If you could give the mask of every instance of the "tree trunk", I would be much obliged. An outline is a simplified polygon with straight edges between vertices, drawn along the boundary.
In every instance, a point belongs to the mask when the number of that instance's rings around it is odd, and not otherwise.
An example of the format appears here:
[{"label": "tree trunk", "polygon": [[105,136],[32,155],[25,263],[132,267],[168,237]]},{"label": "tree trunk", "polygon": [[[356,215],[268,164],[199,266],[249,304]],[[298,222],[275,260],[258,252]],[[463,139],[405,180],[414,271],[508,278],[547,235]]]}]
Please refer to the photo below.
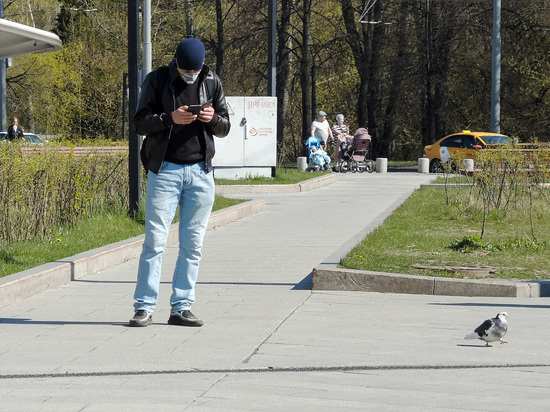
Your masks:
[{"label": "tree trunk", "polygon": [[[407,6],[404,2],[399,4],[399,9],[397,19],[397,25],[396,40],[397,50],[392,64],[397,68],[391,72],[391,76],[387,102],[385,108],[383,130],[380,141],[386,142],[385,147],[390,148],[396,138],[398,129],[397,121],[400,101],[400,93],[406,78],[406,73],[402,70],[396,69],[404,63],[408,48],[407,38],[409,34],[407,26]],[[383,153],[381,156],[387,157],[390,153]]]},{"label": "tree trunk", "polygon": [[[373,150],[379,152],[375,155],[382,157],[387,157],[389,153],[389,142],[383,139],[382,106],[382,97],[383,65],[382,61],[383,53],[383,40],[385,29],[384,24],[367,24],[367,29],[369,37],[365,39],[368,48],[366,54],[368,59],[367,112],[367,124],[369,132],[373,137]],[[370,21],[378,22],[382,21],[382,2],[377,0],[372,9],[372,17],[370,17]]]},{"label": "tree trunk", "polygon": [[435,50],[434,39],[432,34],[433,26],[432,6],[430,0],[426,0],[425,25],[425,69],[426,81],[425,85],[426,89],[426,114],[425,112],[426,120],[426,140],[433,143],[435,134],[434,94],[434,62]]},{"label": "tree trunk", "polygon": [[434,4],[427,0],[425,6],[424,20],[425,28],[425,39],[419,39],[419,46],[423,53],[425,72],[425,94],[424,98],[425,118],[423,125],[423,145],[432,144],[446,133],[445,121],[446,117],[444,111],[447,99],[447,85],[450,68],[450,51],[457,25],[456,19],[457,11],[452,3],[444,4],[440,3]]},{"label": "tree trunk", "polygon": [[359,92],[357,108],[357,118],[359,127],[363,127],[367,125],[367,101],[368,91],[367,93],[368,79],[367,56],[364,40],[368,38],[368,33],[366,25],[361,25],[361,33],[357,30],[356,21],[357,17],[351,0],[341,0],[342,13],[347,35],[347,41],[352,51],[356,68],[357,68],[360,80],[359,87]]},{"label": "tree trunk", "polygon": [[276,84],[277,110],[279,114],[277,121],[277,142],[278,154],[284,149],[284,141],[285,131],[284,129],[288,96],[288,90],[290,67],[290,49],[289,44],[290,38],[289,34],[291,11],[293,0],[281,0],[281,19],[277,35],[278,39]]},{"label": "tree trunk", "polygon": [[223,81],[224,62],[224,58],[225,42],[223,24],[224,26],[224,18],[223,16],[221,0],[216,0],[215,5],[216,12],[217,32],[217,44],[215,48],[216,62],[216,73]]},{"label": "tree trunk", "polygon": [[194,10],[193,2],[190,0],[186,0],[185,11],[186,36],[187,37],[193,37],[194,35],[193,20],[193,8]]},{"label": "tree trunk", "polygon": [[311,71],[312,65],[312,46],[311,23],[311,10],[312,0],[303,0],[303,16],[302,14],[303,29],[301,73],[302,103],[302,126],[303,134],[302,139],[311,134],[311,127],[312,97]]}]

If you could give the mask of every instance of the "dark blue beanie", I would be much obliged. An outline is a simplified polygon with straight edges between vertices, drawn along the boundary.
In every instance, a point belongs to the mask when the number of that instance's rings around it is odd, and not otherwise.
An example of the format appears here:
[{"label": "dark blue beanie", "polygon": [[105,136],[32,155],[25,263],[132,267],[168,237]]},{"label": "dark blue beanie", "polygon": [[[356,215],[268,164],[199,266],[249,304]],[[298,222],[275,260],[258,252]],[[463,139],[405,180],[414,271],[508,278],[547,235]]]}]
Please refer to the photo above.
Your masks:
[{"label": "dark blue beanie", "polygon": [[188,38],[190,39],[185,39],[180,42],[176,50],[176,56],[178,68],[186,70],[198,70],[202,69],[205,58],[205,48],[202,42],[195,38]]}]

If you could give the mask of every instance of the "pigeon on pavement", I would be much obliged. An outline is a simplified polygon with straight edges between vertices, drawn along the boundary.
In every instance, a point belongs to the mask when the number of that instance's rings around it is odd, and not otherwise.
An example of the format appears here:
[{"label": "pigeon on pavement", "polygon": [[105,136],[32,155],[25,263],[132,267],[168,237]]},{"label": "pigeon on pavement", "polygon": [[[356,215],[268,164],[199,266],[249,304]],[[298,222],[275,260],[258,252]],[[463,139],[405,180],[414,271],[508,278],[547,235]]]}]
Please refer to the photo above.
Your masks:
[{"label": "pigeon on pavement", "polygon": [[473,333],[466,335],[464,339],[478,339],[486,341],[486,346],[489,347],[489,342],[500,341],[502,345],[502,343],[508,343],[502,339],[505,335],[507,331],[507,322],[506,318],[510,318],[507,312],[499,312],[495,318],[485,320],[481,325],[477,327]]}]

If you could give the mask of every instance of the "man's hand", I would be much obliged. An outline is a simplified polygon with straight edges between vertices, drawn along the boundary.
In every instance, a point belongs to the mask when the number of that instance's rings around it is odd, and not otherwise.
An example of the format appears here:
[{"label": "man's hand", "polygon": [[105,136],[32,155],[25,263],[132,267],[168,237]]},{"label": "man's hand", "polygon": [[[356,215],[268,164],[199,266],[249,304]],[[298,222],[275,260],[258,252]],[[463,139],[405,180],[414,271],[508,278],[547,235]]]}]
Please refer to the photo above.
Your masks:
[{"label": "man's hand", "polygon": [[175,124],[180,124],[184,125],[189,124],[195,120],[196,120],[198,116],[192,113],[187,111],[188,107],[189,106],[182,106],[177,109],[171,113],[172,119]]},{"label": "man's hand", "polygon": [[204,106],[206,107],[202,107],[198,117],[199,121],[206,123],[210,122],[212,119],[214,115],[215,111],[213,107],[211,106]]}]

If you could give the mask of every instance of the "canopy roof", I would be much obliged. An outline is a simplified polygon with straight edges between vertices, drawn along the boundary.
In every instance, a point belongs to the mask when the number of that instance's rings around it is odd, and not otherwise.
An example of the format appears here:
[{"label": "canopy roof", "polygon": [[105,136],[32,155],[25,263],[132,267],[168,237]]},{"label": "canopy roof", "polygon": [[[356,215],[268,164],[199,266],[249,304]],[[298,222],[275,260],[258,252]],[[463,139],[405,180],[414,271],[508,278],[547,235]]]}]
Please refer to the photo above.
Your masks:
[{"label": "canopy roof", "polygon": [[29,26],[4,19],[0,19],[0,59],[4,59],[20,55],[53,51],[61,49],[62,45],[61,41],[58,36],[50,32],[34,28]]}]

